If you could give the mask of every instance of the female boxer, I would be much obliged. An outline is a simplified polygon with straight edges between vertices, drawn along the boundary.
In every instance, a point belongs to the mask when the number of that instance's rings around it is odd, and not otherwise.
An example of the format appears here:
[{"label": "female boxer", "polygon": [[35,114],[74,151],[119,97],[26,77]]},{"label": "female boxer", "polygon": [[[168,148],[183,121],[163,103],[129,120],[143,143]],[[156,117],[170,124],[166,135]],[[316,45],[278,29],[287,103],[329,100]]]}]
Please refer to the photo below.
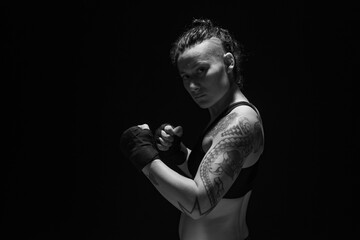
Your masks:
[{"label": "female boxer", "polygon": [[[131,127],[124,132],[121,139],[121,147],[123,152],[133,163],[138,169],[144,173],[160,193],[182,213],[179,224],[179,236],[181,240],[237,240],[250,239],[248,227],[246,223],[246,213],[254,182],[257,172],[259,159],[264,149],[264,136],[262,122],[258,110],[250,103],[241,90],[243,81],[242,74],[242,52],[237,42],[226,29],[216,26],[209,20],[198,19],[176,40],[171,51],[172,60],[177,67],[185,88],[198,106],[208,109],[210,116],[210,120],[194,148],[190,150],[181,142],[182,126],[175,127],[170,124],[164,124],[157,129],[154,135],[147,124]],[[166,161],[175,161],[185,173],[180,174],[167,166]]]}]

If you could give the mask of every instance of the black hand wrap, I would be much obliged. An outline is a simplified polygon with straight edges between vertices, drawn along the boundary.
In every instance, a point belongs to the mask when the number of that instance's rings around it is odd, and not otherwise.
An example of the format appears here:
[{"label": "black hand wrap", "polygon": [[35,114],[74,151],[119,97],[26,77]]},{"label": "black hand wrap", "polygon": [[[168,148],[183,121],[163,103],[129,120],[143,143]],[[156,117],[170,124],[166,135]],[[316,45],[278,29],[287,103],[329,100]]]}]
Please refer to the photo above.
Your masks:
[{"label": "black hand wrap", "polygon": [[[185,152],[181,151],[181,137],[180,137],[176,135],[172,135],[173,139],[172,145],[167,151],[163,151],[159,150],[159,154],[162,161],[169,163],[174,163],[172,164],[180,165],[184,163],[186,159]],[[174,127],[170,124],[166,123],[160,126],[155,132],[155,141],[160,144],[159,140],[160,135],[161,137],[161,130],[164,130],[165,126],[169,125],[172,127]]]},{"label": "black hand wrap", "polygon": [[123,155],[131,161],[137,169],[141,171],[147,164],[156,159],[159,158],[159,154],[156,148],[154,138],[152,132],[148,129],[143,129],[137,126],[134,126],[124,131],[120,139],[120,148]]}]

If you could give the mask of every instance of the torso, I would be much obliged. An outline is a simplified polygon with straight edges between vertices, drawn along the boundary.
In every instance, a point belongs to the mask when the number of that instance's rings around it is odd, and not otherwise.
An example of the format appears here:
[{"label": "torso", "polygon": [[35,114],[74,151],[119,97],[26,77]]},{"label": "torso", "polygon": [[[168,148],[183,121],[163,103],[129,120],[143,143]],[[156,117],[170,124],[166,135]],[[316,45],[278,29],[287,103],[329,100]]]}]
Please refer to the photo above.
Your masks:
[{"label": "torso", "polygon": [[251,190],[244,196],[237,199],[222,199],[214,209],[207,215],[201,219],[195,220],[183,213],[181,215],[179,226],[179,234],[181,240],[242,240],[246,238],[249,233],[246,221],[246,212],[251,193]]},{"label": "torso", "polygon": [[[251,190],[241,197],[231,199],[223,198],[209,214],[197,220],[195,220],[183,213],[181,215],[179,226],[179,234],[181,240],[244,240],[249,234],[248,228],[246,224],[246,213],[248,204],[251,194]],[[211,146],[213,139],[209,133],[204,136],[202,143],[202,150],[206,153]],[[250,154],[243,168],[248,168],[255,164],[259,158],[260,154]]]}]

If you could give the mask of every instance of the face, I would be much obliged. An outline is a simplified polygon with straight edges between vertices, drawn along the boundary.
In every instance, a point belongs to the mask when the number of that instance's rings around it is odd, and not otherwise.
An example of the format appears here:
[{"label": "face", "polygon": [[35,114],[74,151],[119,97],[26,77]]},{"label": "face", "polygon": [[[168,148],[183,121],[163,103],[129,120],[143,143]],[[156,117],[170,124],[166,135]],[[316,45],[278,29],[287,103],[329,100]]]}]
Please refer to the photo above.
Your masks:
[{"label": "face", "polygon": [[178,58],[178,69],[185,88],[197,104],[202,108],[209,108],[219,101],[227,92],[230,87],[230,81],[226,72],[226,66],[224,63],[224,52],[219,39],[215,38],[211,38],[184,51]]}]

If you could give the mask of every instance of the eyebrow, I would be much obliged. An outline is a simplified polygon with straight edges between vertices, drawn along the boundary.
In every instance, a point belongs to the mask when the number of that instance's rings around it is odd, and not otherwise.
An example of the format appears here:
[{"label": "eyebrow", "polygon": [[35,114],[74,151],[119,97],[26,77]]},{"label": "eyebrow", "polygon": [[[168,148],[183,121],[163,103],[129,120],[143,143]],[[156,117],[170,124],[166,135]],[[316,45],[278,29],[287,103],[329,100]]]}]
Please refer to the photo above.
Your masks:
[{"label": "eyebrow", "polygon": [[[195,61],[195,62],[190,64],[190,68],[191,70],[198,67],[199,65],[208,64],[206,61]],[[185,73],[186,72],[180,71],[178,72],[181,74]]]}]

